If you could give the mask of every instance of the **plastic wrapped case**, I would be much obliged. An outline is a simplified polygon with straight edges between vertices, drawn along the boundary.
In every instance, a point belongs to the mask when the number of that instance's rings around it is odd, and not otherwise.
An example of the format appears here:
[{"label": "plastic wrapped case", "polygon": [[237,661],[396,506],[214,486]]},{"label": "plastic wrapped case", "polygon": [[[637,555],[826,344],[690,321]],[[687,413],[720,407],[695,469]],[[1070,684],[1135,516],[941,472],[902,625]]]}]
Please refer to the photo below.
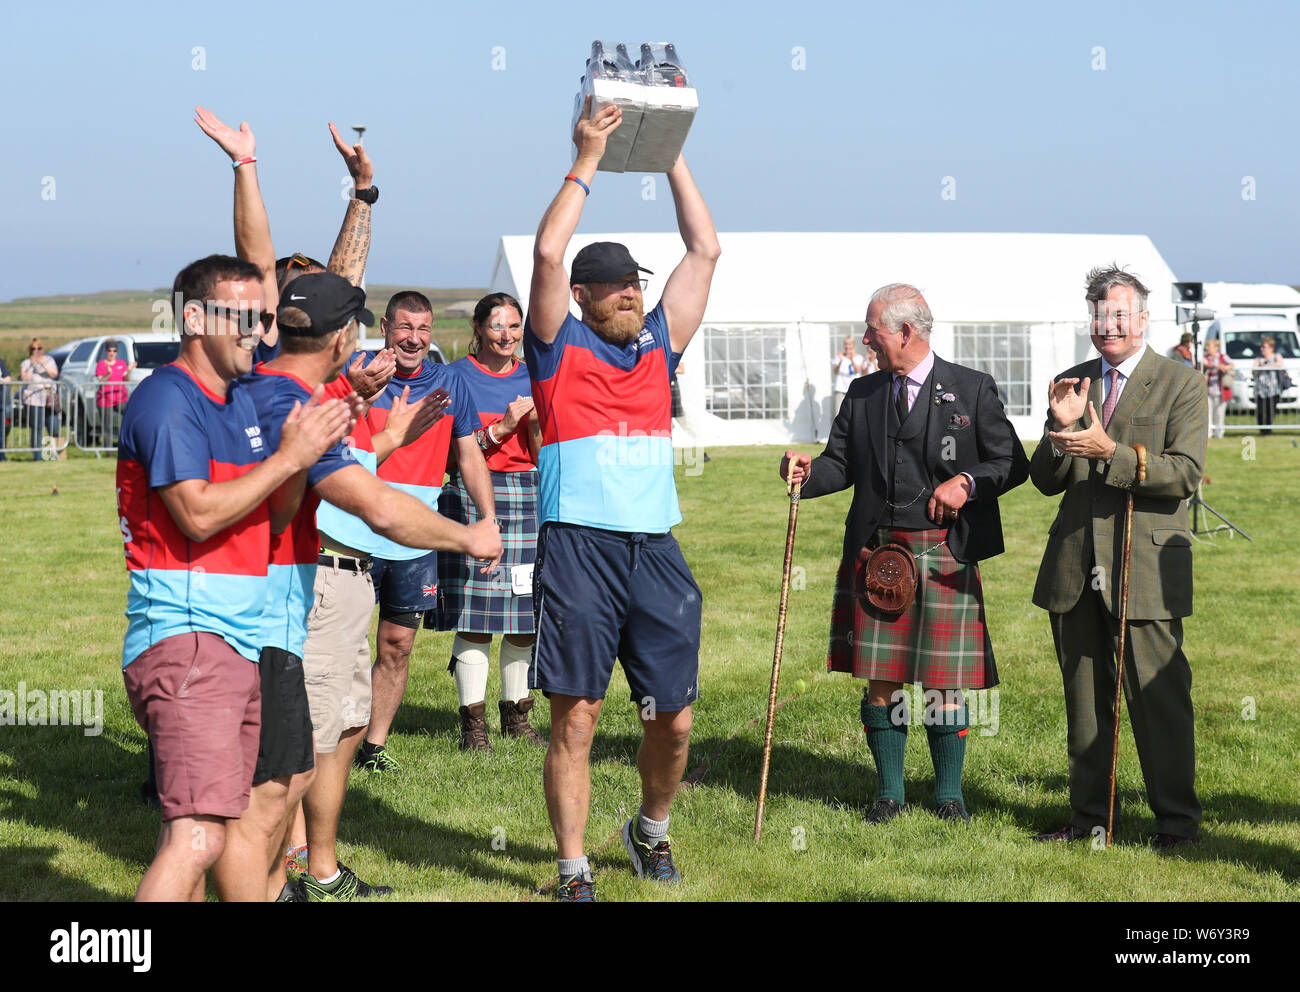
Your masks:
[{"label": "plastic wrapped case", "polygon": [[623,122],[610,138],[597,169],[610,172],[667,172],[678,158],[698,107],[698,96],[672,43],[641,43],[639,59],[634,63],[625,44],[594,40],[574,106],[572,125],[576,127],[587,95],[593,96],[592,114],[613,103],[622,108]]}]

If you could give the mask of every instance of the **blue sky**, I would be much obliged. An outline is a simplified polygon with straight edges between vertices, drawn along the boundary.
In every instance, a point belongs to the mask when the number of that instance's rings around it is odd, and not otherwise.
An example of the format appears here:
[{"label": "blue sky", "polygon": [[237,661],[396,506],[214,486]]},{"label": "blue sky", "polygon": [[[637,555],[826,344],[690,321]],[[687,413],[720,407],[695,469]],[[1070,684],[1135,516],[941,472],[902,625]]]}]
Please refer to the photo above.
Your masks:
[{"label": "blue sky", "polygon": [[[1296,269],[1300,200],[1300,144],[1296,124],[1300,6],[1293,3],[914,3],[892,9],[867,4],[769,3],[569,5],[498,2],[478,7],[378,2],[366,4],[210,4],[205,14],[171,4],[10,4],[0,48],[8,150],[0,161],[11,221],[1,226],[0,297],[167,285],[181,265],[205,253],[231,250],[229,164],[190,119],[198,102],[228,121],[248,120],[258,138],[259,168],[278,250],[327,254],[341,218],[343,169],[325,125],[363,123],[382,195],[375,214],[369,281],[444,286],[486,285],[499,235],[530,233],[573,159],[568,130],[573,95],[592,38],[674,41],[700,93],[701,106],[685,151],[721,231],[1027,231],[1149,234],[1180,279],[1300,282]],[[581,224],[587,231],[674,229],[666,181],[646,201],[640,175],[599,174]]]}]

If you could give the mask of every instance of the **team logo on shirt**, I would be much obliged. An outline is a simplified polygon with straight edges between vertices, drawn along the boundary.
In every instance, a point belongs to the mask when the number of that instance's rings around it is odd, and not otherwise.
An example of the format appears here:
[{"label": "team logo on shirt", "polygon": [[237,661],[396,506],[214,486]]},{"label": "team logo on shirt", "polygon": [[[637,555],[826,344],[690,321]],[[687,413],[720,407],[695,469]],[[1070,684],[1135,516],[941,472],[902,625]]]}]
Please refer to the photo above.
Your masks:
[{"label": "team logo on shirt", "polygon": [[250,442],[250,449],[253,451],[260,451],[263,447],[263,442],[259,426],[251,426],[245,428],[245,433],[248,437]]}]

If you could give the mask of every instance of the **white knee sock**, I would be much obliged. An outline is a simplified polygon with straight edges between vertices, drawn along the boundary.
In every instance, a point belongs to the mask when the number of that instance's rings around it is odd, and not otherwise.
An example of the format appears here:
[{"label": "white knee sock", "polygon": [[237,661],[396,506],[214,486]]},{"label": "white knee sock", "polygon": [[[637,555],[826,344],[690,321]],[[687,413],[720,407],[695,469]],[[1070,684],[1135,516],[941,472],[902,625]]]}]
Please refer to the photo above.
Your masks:
[{"label": "white knee sock", "polygon": [[458,634],[453,641],[452,653],[457,660],[454,672],[460,706],[467,706],[484,701],[486,692],[489,667],[489,653],[492,642],[478,643],[467,640]]},{"label": "white knee sock", "polygon": [[518,646],[503,638],[500,647],[501,695],[502,701],[515,702],[527,698],[529,694],[528,675],[532,654],[532,645]]}]

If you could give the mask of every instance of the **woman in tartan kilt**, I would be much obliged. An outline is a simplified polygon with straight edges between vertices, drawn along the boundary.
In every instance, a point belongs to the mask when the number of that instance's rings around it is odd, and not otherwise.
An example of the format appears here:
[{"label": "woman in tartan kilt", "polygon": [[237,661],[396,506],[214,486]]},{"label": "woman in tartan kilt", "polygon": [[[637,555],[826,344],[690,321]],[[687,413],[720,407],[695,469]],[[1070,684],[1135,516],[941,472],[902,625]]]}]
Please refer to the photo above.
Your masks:
[{"label": "woman in tartan kilt", "polygon": [[[481,423],[475,433],[492,476],[497,517],[501,527],[504,553],[497,567],[486,574],[465,555],[439,553],[438,607],[425,617],[428,628],[456,631],[449,667],[457,684],[462,750],[492,751],[486,727],[486,693],[492,636],[500,635],[501,698],[498,704],[502,734],[545,745],[545,740],[531,727],[528,715],[534,703],[527,686],[534,632],[531,574],[537,536],[536,424],[527,369],[514,355],[522,336],[522,310],[516,298],[501,292],[481,298],[475,309],[469,354],[449,366],[463,383]],[[442,515],[467,524],[479,518],[454,465],[449,463],[449,476],[438,499]]]}]

